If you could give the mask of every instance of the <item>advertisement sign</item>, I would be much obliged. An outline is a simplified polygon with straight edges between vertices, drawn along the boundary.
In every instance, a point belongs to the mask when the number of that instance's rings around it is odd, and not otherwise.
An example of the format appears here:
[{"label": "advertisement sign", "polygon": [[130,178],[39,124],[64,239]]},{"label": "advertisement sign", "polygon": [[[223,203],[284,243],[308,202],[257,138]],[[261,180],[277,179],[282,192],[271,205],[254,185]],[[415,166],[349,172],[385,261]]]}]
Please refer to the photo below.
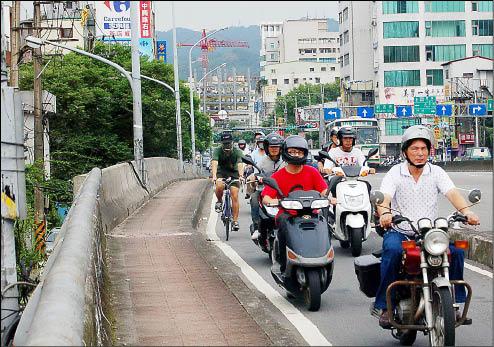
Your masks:
[{"label": "advertisement sign", "polygon": [[152,37],[151,32],[151,1],[140,1],[140,37],[143,38],[150,38]]},{"label": "advertisement sign", "polygon": [[95,1],[95,11],[96,13],[95,18],[96,22],[97,36],[102,37],[102,41],[126,41],[130,42],[131,36],[130,1]]},{"label": "advertisement sign", "polygon": [[144,56],[148,58],[148,62],[154,59],[153,45],[152,38],[140,38],[139,41],[139,53],[141,57]]},{"label": "advertisement sign", "polygon": [[459,144],[474,144],[475,142],[475,135],[472,133],[459,133]]},{"label": "advertisement sign", "polygon": [[157,60],[165,63],[167,62],[166,51],[166,41],[157,41],[156,43],[157,47],[156,48],[156,52]]}]

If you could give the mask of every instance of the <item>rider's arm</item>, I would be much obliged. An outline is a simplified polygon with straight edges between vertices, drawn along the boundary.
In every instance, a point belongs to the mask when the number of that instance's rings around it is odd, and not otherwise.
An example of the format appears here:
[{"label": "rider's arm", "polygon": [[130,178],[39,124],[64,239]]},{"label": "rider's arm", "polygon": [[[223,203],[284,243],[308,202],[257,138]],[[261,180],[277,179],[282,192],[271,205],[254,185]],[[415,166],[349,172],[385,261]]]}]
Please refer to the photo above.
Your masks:
[{"label": "rider's arm", "polygon": [[446,197],[456,209],[467,217],[468,223],[472,225],[476,225],[480,223],[479,217],[472,211],[468,208],[468,204],[463,197],[456,188],[452,188],[446,193]]},{"label": "rider's arm", "polygon": [[388,194],[384,194],[384,199],[382,203],[378,205],[376,205],[377,211],[380,217],[380,223],[381,227],[386,228],[386,229],[390,227],[391,227],[392,215],[390,208],[391,202],[391,198]]},{"label": "rider's arm", "polygon": [[263,204],[266,205],[277,205],[279,204],[279,200],[277,198],[273,198],[267,195],[265,195],[262,200]]},{"label": "rider's arm", "polygon": [[241,162],[239,162],[238,165],[238,169],[239,177],[242,178],[243,178],[244,172],[244,164]]},{"label": "rider's arm", "polygon": [[217,179],[217,174],[218,162],[217,160],[213,160],[211,163],[212,179],[215,180]]}]

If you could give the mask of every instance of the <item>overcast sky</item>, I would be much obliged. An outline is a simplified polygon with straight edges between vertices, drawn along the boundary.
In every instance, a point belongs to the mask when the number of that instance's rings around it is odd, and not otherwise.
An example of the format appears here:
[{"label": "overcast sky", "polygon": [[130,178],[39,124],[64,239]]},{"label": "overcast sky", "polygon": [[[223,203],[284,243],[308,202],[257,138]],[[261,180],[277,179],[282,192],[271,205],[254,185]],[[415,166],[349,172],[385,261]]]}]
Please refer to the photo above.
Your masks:
[{"label": "overcast sky", "polygon": [[[271,21],[282,21],[286,19],[298,19],[307,15],[311,18],[338,18],[338,9],[337,2],[325,1],[293,1],[288,2],[274,1],[175,1],[175,22],[177,27],[183,27],[197,30],[204,28],[209,30],[227,26],[242,26],[257,25],[262,22]],[[171,8],[171,1],[154,1],[156,17],[156,30],[163,31],[171,29],[172,25]]]}]

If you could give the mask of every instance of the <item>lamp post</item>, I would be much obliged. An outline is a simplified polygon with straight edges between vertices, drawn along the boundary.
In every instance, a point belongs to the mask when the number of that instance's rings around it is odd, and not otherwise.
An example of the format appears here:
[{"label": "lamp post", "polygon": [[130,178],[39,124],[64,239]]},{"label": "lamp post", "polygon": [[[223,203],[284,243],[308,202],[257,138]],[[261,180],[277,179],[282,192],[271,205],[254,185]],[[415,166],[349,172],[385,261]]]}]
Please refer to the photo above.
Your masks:
[{"label": "lamp post", "polygon": [[[220,68],[226,65],[228,63],[223,63],[210,71],[203,76],[198,82],[198,85],[210,74]],[[203,87],[203,113],[207,112],[206,111],[206,90],[204,85]]]},{"label": "lamp post", "polygon": [[[44,44],[48,44],[65,49],[90,57],[113,67],[123,74],[127,79],[131,87],[132,91],[134,91],[134,85],[132,75],[119,65],[109,60],[97,55],[87,52],[83,50],[63,45],[47,40],[31,36],[25,38],[27,45],[33,48],[38,48]],[[136,119],[135,114],[134,115],[133,121],[134,151],[134,159],[139,169],[140,179],[145,180],[144,170],[143,149],[142,145],[143,141],[142,132],[142,120]],[[136,110],[138,99],[137,101],[133,92],[133,109]],[[141,131],[136,131],[138,129]]]},{"label": "lamp post", "polygon": [[190,105],[191,129],[191,136],[192,158],[192,164],[195,165],[195,133],[194,114],[193,93],[194,89],[194,85],[192,75],[192,59],[191,55],[192,53],[192,49],[196,46],[202,41],[215,34],[220,31],[227,29],[227,27],[216,30],[202,38],[193,45],[189,50],[189,71]]}]

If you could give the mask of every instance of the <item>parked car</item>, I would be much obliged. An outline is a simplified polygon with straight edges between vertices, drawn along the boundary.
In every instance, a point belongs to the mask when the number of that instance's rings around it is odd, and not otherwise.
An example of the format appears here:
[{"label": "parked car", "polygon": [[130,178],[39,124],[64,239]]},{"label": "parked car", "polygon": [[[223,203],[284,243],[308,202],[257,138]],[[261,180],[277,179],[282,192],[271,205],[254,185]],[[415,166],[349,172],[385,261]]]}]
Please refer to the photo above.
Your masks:
[{"label": "parked car", "polygon": [[487,147],[470,147],[469,149],[468,147],[462,158],[462,161],[475,160],[491,160],[492,156],[489,148]]}]

